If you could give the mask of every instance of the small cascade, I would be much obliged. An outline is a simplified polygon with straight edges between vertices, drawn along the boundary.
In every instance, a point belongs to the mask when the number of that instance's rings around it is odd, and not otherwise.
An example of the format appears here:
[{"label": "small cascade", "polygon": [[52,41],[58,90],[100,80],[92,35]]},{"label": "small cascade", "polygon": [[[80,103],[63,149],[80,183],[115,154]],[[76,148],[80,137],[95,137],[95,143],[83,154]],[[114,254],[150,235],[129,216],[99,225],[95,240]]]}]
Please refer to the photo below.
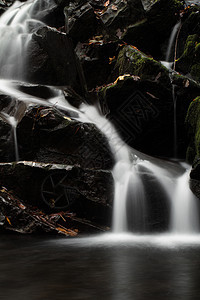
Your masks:
[{"label": "small cascade", "polygon": [[1,118],[11,126],[12,130],[12,134],[14,143],[15,155],[15,160],[16,162],[19,161],[19,153],[18,148],[17,135],[16,130],[18,122],[17,121],[15,117],[13,116],[11,116],[3,112],[1,112],[0,115]]},{"label": "small cascade", "polygon": [[173,112],[173,116],[174,132],[174,136],[173,134],[174,140],[174,158],[177,158],[178,145],[177,144],[177,99],[175,91],[175,86],[176,85],[172,84],[172,91],[173,107],[174,107]]},{"label": "small cascade", "polygon": [[[170,36],[166,53],[165,61],[161,61],[162,65],[166,67],[169,71],[169,75],[171,82],[172,74],[173,73],[175,68],[172,70],[174,64],[175,66],[176,54],[176,47],[177,47],[176,43],[174,43],[180,29],[182,25],[180,19],[175,25],[172,31]],[[170,84],[172,85],[172,95],[174,111],[173,115],[174,131],[173,139],[174,149],[173,154],[174,158],[177,158],[177,151],[178,153],[177,144],[177,120],[176,116],[177,112],[177,99],[175,91],[175,86],[174,84]],[[175,47],[175,52],[172,58],[171,59],[173,46]]]},{"label": "small cascade", "polygon": [[26,50],[30,39],[32,34],[32,29],[36,30],[44,24],[43,22],[39,21],[39,10],[37,9],[40,2],[44,3],[49,6],[52,1],[38,1],[30,0],[25,3],[19,1],[15,1],[13,5],[1,16],[0,21],[0,39],[1,43],[0,52],[0,78],[9,79],[17,79],[24,80],[25,71],[24,66],[26,59]]},{"label": "small cascade", "polygon": [[168,62],[172,61],[173,62],[174,60],[174,56],[171,60],[170,58],[172,50],[173,45],[174,47],[174,42],[177,35],[179,29],[181,25],[181,21],[180,21],[176,23],[171,33],[169,40],[167,49],[166,54],[165,61]]},{"label": "small cascade", "polygon": [[189,187],[189,178],[190,168],[188,168],[183,175],[176,179],[176,188],[173,196],[171,202],[172,200],[171,226],[171,233],[177,233],[181,234],[190,233],[190,234],[199,232],[200,227],[199,226],[199,211],[198,200],[191,191]]}]

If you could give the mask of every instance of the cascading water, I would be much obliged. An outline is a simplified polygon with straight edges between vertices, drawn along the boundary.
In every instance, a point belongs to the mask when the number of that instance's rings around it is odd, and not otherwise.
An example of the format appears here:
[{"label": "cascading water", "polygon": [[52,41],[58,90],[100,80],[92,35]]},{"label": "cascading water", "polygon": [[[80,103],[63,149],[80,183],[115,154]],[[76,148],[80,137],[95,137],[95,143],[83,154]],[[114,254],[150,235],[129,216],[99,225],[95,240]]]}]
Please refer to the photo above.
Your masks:
[{"label": "cascading water", "polygon": [[167,49],[166,54],[165,61],[168,62],[172,61],[173,62],[174,60],[174,56],[173,59],[170,60],[171,52],[172,52],[172,48],[174,44],[175,39],[177,35],[179,29],[181,25],[181,21],[177,22],[172,31],[170,36]]},{"label": "cascading water", "polygon": [[[161,62],[169,71],[169,76],[171,81],[171,76],[174,71],[175,68],[173,69],[172,71],[173,64],[174,66],[175,67],[176,53],[177,43],[178,35],[180,31],[182,25],[181,20],[177,22],[173,28],[170,36],[166,53],[165,61],[161,61]],[[175,86],[176,85],[172,84],[172,95],[174,110],[173,118],[174,126],[174,158],[177,158],[177,128],[176,113],[177,99],[175,92]],[[172,53],[172,49],[175,49],[173,55]],[[176,38],[176,43],[175,41]]]},{"label": "cascading water", "polygon": [[17,121],[15,118],[15,117],[8,115],[7,113],[1,112],[0,115],[1,118],[5,120],[9,125],[10,123],[11,129],[12,127],[12,131],[14,142],[15,156],[15,160],[18,161],[19,161],[19,155],[17,139],[17,135],[16,130],[18,122]]},{"label": "cascading water", "polygon": [[[26,51],[32,32],[33,27],[35,30],[45,24],[38,20],[38,16],[37,11],[39,1],[28,1],[25,3],[21,3],[20,1],[16,1],[2,16],[0,19],[0,39],[1,43],[0,54],[0,77],[6,79],[4,78],[13,79],[25,79],[24,76],[25,72],[24,68],[24,64],[26,56]],[[43,3],[47,3],[44,0]]]},{"label": "cascading water", "polygon": [[190,168],[186,167],[186,171],[181,177],[177,178],[176,187],[172,198],[172,202],[171,227],[171,231],[174,233],[195,233],[199,232],[199,215],[198,210],[199,212],[198,200],[191,191],[188,184],[189,178]]},{"label": "cascading water", "polygon": [[[115,165],[112,172],[115,184],[113,218],[113,232],[118,233],[123,233],[128,231],[130,227],[128,220],[129,211],[131,208],[132,224],[131,228],[133,232],[142,233],[148,231],[148,224],[146,223],[148,212],[147,194],[145,185],[144,172],[156,181],[162,187],[163,193],[171,206],[171,232],[191,232],[198,229],[198,219],[199,217],[195,208],[196,199],[192,198],[192,194],[188,186],[188,171],[183,176],[180,170],[176,175],[170,170],[169,166],[166,162],[162,162],[164,168],[160,166],[161,160],[152,159],[128,147],[121,139],[112,124],[101,115],[95,107],[90,106],[83,104],[79,110],[75,109],[65,101],[61,91],[55,88],[55,96],[46,101],[40,98],[28,95],[18,90],[15,83],[5,79],[23,79],[23,73],[24,59],[27,45],[32,31],[40,27],[43,23],[37,20],[39,13],[37,14],[38,5],[47,5],[51,2],[45,1],[41,4],[41,1],[30,1],[23,3],[16,1],[12,7],[0,18],[0,38],[2,46],[0,50],[0,75],[3,80],[0,80],[0,88],[2,92],[13,97],[20,102],[25,103],[25,107],[31,104],[41,104],[47,106],[52,106],[69,112],[77,119],[83,122],[92,122],[104,133],[108,140],[115,159]],[[6,111],[1,115],[14,129],[14,140],[17,145],[16,127],[20,118],[15,115],[10,116]],[[180,23],[178,23],[172,34],[169,45],[170,51]],[[15,152],[16,160],[18,160],[18,151],[16,144]]]}]

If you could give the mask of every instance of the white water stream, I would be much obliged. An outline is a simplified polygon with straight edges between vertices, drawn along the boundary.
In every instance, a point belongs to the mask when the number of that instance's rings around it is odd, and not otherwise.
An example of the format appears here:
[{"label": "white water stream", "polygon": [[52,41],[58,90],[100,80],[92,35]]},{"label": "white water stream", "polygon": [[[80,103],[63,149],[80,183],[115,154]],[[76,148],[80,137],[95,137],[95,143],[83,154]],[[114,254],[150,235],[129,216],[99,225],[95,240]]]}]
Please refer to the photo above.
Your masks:
[{"label": "white water stream", "polygon": [[[134,220],[133,231],[141,234],[147,230],[146,218],[148,211],[147,195],[145,191],[145,182],[141,174],[140,167],[144,167],[148,175],[153,177],[162,188],[167,201],[171,208],[171,232],[186,233],[192,233],[199,230],[199,214],[196,208],[197,199],[193,195],[188,186],[188,169],[184,175],[182,175],[182,166],[178,173],[173,171],[173,168],[169,167],[169,163],[151,158],[128,147],[121,139],[112,124],[103,116],[99,112],[97,108],[83,104],[78,110],[69,105],[64,98],[61,91],[55,89],[55,97],[45,101],[41,98],[31,96],[25,93],[19,91],[15,82],[9,80],[23,78],[24,71],[23,68],[27,44],[31,35],[32,30],[37,28],[43,24],[39,21],[33,18],[33,14],[37,1],[30,1],[23,3],[16,1],[14,5],[0,18],[0,40],[2,46],[0,50],[0,75],[2,79],[0,82],[0,90],[4,93],[13,97],[27,106],[31,104],[40,104],[48,106],[54,106],[67,112],[75,114],[77,119],[83,122],[92,122],[104,133],[108,140],[116,162],[113,171],[115,189],[114,194],[113,231],[116,233],[123,233],[128,231],[129,227],[127,215],[129,213],[127,204],[131,201],[132,216]],[[15,145],[17,143],[16,127],[19,121],[16,116],[9,116],[4,113],[2,117],[15,129],[14,134]],[[15,153],[17,159],[19,155],[16,146]]]}]

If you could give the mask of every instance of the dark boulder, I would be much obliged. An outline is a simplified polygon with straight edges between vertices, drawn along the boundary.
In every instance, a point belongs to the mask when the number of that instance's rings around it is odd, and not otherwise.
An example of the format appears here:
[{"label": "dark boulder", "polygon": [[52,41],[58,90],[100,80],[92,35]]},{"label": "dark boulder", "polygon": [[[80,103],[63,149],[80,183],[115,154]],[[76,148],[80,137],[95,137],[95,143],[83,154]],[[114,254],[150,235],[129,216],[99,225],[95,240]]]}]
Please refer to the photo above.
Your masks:
[{"label": "dark boulder", "polygon": [[84,3],[78,3],[70,2],[69,6],[65,7],[66,32],[67,32],[76,44],[79,40],[79,42],[83,42],[94,35],[97,27],[97,22],[96,15],[95,15],[93,7],[88,3],[85,1],[81,1]]},{"label": "dark boulder", "polygon": [[84,218],[98,224],[106,226],[110,223],[110,217],[113,194],[113,181],[111,172],[99,170],[83,169],[77,166],[57,165],[28,162],[21,162],[13,164],[0,164],[0,185],[4,186],[20,198],[23,202],[33,206],[36,206],[50,213],[64,210],[71,213],[75,213],[77,217]]},{"label": "dark boulder", "polygon": [[25,203],[20,199],[11,193],[9,193],[5,187],[1,187],[0,192],[0,230],[4,232],[16,232],[22,234],[29,234],[33,233],[42,234],[46,233],[55,235],[56,234],[73,237],[80,233],[89,233],[101,231],[106,229],[100,227],[94,226],[91,222],[80,219],[76,217],[72,213],[64,212],[54,213],[49,215],[34,207]]},{"label": "dark boulder", "polygon": [[166,87],[170,87],[170,82],[169,73],[167,69],[159,62],[148,56],[140,51],[136,48],[128,45],[123,47],[121,51],[119,53],[115,67],[113,73],[113,79],[114,79],[118,76],[126,74],[130,74],[135,76],[139,76],[142,80],[148,80],[155,81],[162,85]]},{"label": "dark boulder", "polygon": [[191,6],[186,9],[185,10],[182,19],[182,23],[178,38],[177,49],[177,58],[180,58],[184,51],[185,45],[188,37],[193,35],[197,35],[200,36],[200,9],[196,4],[195,6]]},{"label": "dark boulder", "polygon": [[[200,136],[199,132],[200,128],[200,120],[199,115],[200,117],[200,97],[196,97],[191,103],[189,107],[186,119],[186,124],[188,135],[188,140],[187,159],[189,163],[193,164],[193,169],[192,173],[194,174],[198,174],[199,172],[196,173],[195,170],[197,167],[199,170],[200,152]],[[196,178],[196,176],[192,176],[193,180],[194,179],[200,179],[200,177]]]},{"label": "dark boulder", "polygon": [[120,29],[123,33],[123,31],[128,25],[133,24],[140,20],[144,17],[144,9],[141,0],[128,0],[124,1],[116,0],[114,1],[110,1],[110,3],[105,8],[103,12],[99,16],[103,24],[103,28],[106,32],[107,30],[108,35],[113,34],[115,35],[117,29]]},{"label": "dark boulder", "polygon": [[[171,157],[175,155],[174,142],[174,101],[176,102],[177,150],[178,157],[184,158],[187,146],[186,132],[184,124],[185,119],[190,102],[195,97],[200,93],[200,86],[196,83],[186,77],[175,74],[171,77],[173,86],[168,82],[158,78],[151,76],[155,73],[149,74],[145,79],[141,79],[139,76],[125,74],[120,76],[115,82],[106,86],[99,91],[99,100],[103,111],[115,126],[125,141],[134,148],[151,155]],[[173,101],[173,88],[174,90],[174,99]],[[164,76],[167,76],[164,70]],[[146,74],[143,72],[142,76]]]},{"label": "dark boulder", "polygon": [[91,89],[109,82],[109,78],[115,64],[116,58],[118,51],[118,42],[105,42],[102,38],[104,37],[99,35],[98,39],[93,39],[88,42],[90,43],[79,43],[76,48],[76,53],[79,59],[83,69],[85,76],[86,83],[89,90]]},{"label": "dark boulder", "polygon": [[49,27],[43,27],[33,34],[31,41],[30,41],[27,53],[28,58],[27,67],[27,78],[30,82],[34,82],[42,84],[55,85],[68,85],[72,87],[78,91],[82,91],[81,85],[79,79],[79,63],[74,52],[72,43],[70,39],[65,34],[58,31]]},{"label": "dark boulder", "polygon": [[191,76],[194,80],[199,81],[200,81],[200,37],[196,34],[192,35],[191,35],[187,38],[183,54],[181,56],[177,61],[176,64],[176,70],[184,74],[187,74]]},{"label": "dark boulder", "polygon": [[82,123],[71,119],[53,108],[41,107],[35,107],[28,110],[25,116],[19,124],[17,130],[20,158],[26,160],[31,160],[49,163],[55,163],[68,164],[72,165],[77,164],[85,168],[110,169],[113,164],[113,159],[107,140],[99,130],[92,124]]},{"label": "dark boulder", "polygon": [[101,89],[99,93],[99,99],[102,109],[109,119],[115,126],[126,143],[140,151],[153,155],[172,156],[173,150],[173,102],[171,96],[171,91],[165,88],[156,82],[152,82],[148,80],[140,80],[140,77],[128,75],[126,76],[120,76],[118,80],[113,84]]}]

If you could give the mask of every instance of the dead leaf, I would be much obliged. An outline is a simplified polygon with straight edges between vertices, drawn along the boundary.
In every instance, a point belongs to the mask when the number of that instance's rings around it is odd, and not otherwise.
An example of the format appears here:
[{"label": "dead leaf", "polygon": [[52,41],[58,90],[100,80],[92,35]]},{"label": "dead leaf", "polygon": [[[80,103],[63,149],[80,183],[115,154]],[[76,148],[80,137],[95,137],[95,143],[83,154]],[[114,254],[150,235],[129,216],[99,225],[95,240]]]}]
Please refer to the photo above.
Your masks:
[{"label": "dead leaf", "polygon": [[5,215],[7,222],[10,223],[8,224],[12,226],[10,219],[6,216]]},{"label": "dead leaf", "polygon": [[114,61],[116,57],[114,55],[113,57],[109,57],[109,63],[110,65],[113,61],[113,59]]},{"label": "dead leaf", "polygon": [[123,81],[126,77],[130,77],[132,75],[128,74],[126,74],[119,76],[114,82],[115,85],[118,81]]}]

